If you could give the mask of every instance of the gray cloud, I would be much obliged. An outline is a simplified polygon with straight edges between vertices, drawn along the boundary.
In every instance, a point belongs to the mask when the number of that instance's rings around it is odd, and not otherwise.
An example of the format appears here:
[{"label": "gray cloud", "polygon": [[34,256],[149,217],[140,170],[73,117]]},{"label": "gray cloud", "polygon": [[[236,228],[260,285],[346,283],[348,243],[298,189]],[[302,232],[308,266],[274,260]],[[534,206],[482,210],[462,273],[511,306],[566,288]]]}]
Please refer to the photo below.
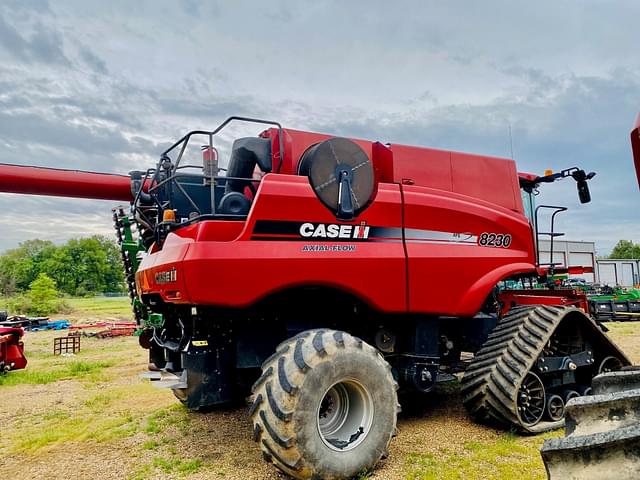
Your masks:
[{"label": "gray cloud", "polygon": [[108,74],[108,70],[105,62],[94,54],[91,50],[83,46],[80,50],[80,56],[85,63],[91,68],[97,72],[104,75]]},{"label": "gray cloud", "polygon": [[71,64],[64,53],[63,42],[63,38],[60,33],[49,28],[45,24],[38,22],[34,25],[33,32],[28,36],[24,36],[19,33],[17,29],[10,25],[4,17],[0,14],[0,46],[9,54],[21,61],[28,62],[40,62],[54,64],[58,64],[66,66]]},{"label": "gray cloud", "polygon": [[[544,187],[542,199],[572,207],[559,223],[570,238],[596,240],[604,253],[621,237],[640,241],[640,216],[629,204],[639,196],[631,165],[628,131],[640,104],[640,59],[634,51],[640,3],[620,1],[613,7],[602,2],[517,4],[506,1],[456,4],[406,0],[372,6],[366,1],[295,2],[276,0],[270,2],[140,1],[89,2],[78,0],[52,3],[33,1],[3,1],[0,10],[0,161],[121,172],[152,166],[160,152],[189,129],[211,128],[231,114],[268,117],[291,127],[341,135],[503,156],[510,156],[509,125],[512,131],[515,157],[521,170],[534,172],[577,165],[599,172],[592,184],[593,204],[580,206],[571,180]],[[19,210],[10,235],[0,240],[0,249],[14,245],[22,237],[37,236],[37,225],[53,217],[43,234],[61,240],[77,230],[55,213],[63,210],[82,226],[82,214],[87,212],[86,229],[111,234],[108,209],[103,220],[98,213],[106,204],[34,197],[27,201],[0,195],[0,211]],[[38,224],[29,220],[29,212],[37,212]],[[221,145],[227,149],[231,137],[223,137]]]}]

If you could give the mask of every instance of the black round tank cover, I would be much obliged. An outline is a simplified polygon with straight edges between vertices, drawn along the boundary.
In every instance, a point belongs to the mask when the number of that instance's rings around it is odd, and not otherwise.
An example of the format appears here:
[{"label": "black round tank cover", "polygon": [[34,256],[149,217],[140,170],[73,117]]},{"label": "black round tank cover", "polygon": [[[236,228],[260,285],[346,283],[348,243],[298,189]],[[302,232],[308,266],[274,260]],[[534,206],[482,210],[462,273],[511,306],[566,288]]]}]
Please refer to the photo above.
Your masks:
[{"label": "black round tank cover", "polygon": [[[343,138],[331,138],[309,148],[303,155],[300,161],[298,174],[307,175],[314,191],[322,203],[336,215],[339,210],[340,183],[335,173],[349,171],[350,177],[351,196],[355,217],[369,205],[375,190],[375,182],[373,166],[368,156],[360,146],[351,140]],[[343,191],[343,195],[349,193]]]}]

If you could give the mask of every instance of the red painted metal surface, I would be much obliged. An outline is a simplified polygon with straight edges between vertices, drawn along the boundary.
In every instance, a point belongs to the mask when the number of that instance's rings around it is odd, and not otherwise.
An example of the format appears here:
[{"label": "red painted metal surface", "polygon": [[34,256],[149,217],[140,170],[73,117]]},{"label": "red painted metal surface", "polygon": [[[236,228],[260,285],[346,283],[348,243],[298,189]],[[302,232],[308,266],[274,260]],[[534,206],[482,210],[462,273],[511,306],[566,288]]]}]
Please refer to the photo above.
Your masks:
[{"label": "red painted metal surface", "polygon": [[21,340],[24,334],[24,330],[21,328],[7,327],[0,327],[0,367],[4,370],[14,370],[26,368],[27,360],[24,354],[24,346]]},{"label": "red painted metal surface", "polygon": [[135,327],[109,327],[109,328],[87,335],[89,336],[93,336],[97,338],[108,338],[122,336],[129,336],[133,335],[136,329]]},{"label": "red painted metal surface", "polygon": [[589,305],[587,297],[584,293],[574,289],[566,289],[544,290],[533,289],[531,290],[509,290],[501,292],[498,297],[499,300],[503,306],[502,311],[503,315],[516,305],[545,305],[568,306],[574,306],[581,309],[585,312],[589,312]]},{"label": "red painted metal surface", "polygon": [[513,160],[501,158],[402,145],[390,145],[393,154],[394,182],[407,185],[428,187],[447,192],[451,192],[482,200],[521,213],[523,210],[516,169]]},{"label": "red painted metal surface", "polygon": [[132,197],[129,176],[71,170],[16,165],[0,164],[0,191],[14,193],[81,198],[112,200],[117,201],[132,201]]},{"label": "red painted metal surface", "polygon": [[[409,311],[466,316],[475,314],[498,281],[512,274],[535,271],[535,254],[533,249],[531,226],[522,214],[470,197],[423,187],[403,186],[404,200],[405,237],[409,240],[414,236],[411,232],[426,229],[436,232],[459,232],[463,236],[478,237],[487,232],[512,236],[509,248],[480,246],[477,241],[466,243],[443,241],[407,241],[409,304]],[[434,233],[431,238],[443,237]]]},{"label": "red painted metal surface", "polygon": [[[319,203],[305,177],[270,174],[263,179],[250,214],[237,238],[232,241],[204,240],[218,238],[218,231],[228,227],[215,221],[204,221],[171,234],[160,251],[144,258],[137,275],[140,293],[160,293],[165,299],[172,298],[175,303],[247,306],[270,294],[289,288],[305,285],[327,286],[350,292],[380,310],[400,312],[406,311],[406,259],[401,241],[391,243],[373,242],[323,242],[324,245],[354,245],[354,251],[304,251],[305,246],[320,244],[315,240],[304,241],[298,234],[278,240],[251,238],[257,221],[293,221],[335,224],[335,217]],[[380,185],[376,201],[354,221],[346,224],[359,224],[364,221],[371,225],[401,228],[401,209],[400,186],[391,184]],[[176,281],[166,284],[158,284],[155,280],[156,273],[168,271],[173,268],[177,270]]]},{"label": "red painted metal surface", "polygon": [[[497,282],[515,273],[536,272],[531,226],[523,213],[515,164],[510,160],[414,147],[378,144],[360,140],[356,141],[373,161],[380,184],[375,201],[354,222],[339,222],[317,199],[306,177],[295,175],[299,159],[307,148],[331,136],[286,130],[281,174],[267,174],[261,183],[247,219],[241,222],[203,221],[180,229],[169,235],[162,248],[145,257],[136,276],[140,294],[159,294],[166,301],[176,303],[246,307],[273,293],[303,285],[325,286],[349,292],[380,311],[472,315],[477,312]],[[255,234],[261,222],[357,225],[363,222],[383,236],[367,241],[342,242],[316,238],[304,238],[296,228],[287,233]],[[509,248],[483,246],[478,243],[483,233],[509,236]],[[274,162],[278,161],[276,130],[268,130],[262,135],[273,139]],[[175,281],[158,283],[155,276],[174,270]],[[354,249],[347,251],[338,249],[346,246]]]},{"label": "red painted metal surface", "polygon": [[638,180],[639,188],[640,186],[640,114],[638,114],[634,127],[630,134],[631,140],[632,149],[634,160],[636,172]]}]

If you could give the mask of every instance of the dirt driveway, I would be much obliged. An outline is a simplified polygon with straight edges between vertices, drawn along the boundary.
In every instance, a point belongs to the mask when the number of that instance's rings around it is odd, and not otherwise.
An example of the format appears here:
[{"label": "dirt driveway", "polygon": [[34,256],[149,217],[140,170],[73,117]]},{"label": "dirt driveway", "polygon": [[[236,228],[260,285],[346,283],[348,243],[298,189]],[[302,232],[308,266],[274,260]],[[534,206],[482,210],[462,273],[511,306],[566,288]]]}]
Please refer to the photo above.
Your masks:
[{"label": "dirt driveway", "polygon": [[[145,356],[134,338],[83,339],[82,351],[74,357],[52,357],[52,339],[60,333],[38,332],[25,335],[29,366],[25,371],[12,373],[0,380],[0,468],[4,478],[19,479],[122,478],[139,479],[164,478],[261,480],[283,478],[270,466],[264,463],[257,447],[250,439],[251,428],[245,408],[232,408],[203,414],[186,411],[174,398],[170,391],[156,389],[138,377],[145,364]],[[415,405],[406,404],[399,420],[399,433],[392,443],[390,455],[368,479],[479,479],[496,478],[543,479],[545,474],[538,452],[544,438],[561,434],[557,432],[535,437],[520,437],[472,423],[466,416],[455,388],[448,387]],[[640,361],[640,327],[639,323],[613,324],[611,335],[636,362]]]}]

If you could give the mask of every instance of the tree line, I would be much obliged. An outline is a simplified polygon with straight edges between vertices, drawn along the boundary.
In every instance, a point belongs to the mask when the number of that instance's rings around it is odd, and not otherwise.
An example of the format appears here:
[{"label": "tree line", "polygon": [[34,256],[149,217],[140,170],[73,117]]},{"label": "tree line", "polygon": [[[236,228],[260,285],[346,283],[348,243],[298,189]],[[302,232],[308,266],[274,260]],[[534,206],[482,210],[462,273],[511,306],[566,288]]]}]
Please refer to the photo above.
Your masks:
[{"label": "tree line", "polygon": [[620,240],[615,246],[612,251],[608,258],[613,259],[640,259],[640,243],[637,244],[630,240]]},{"label": "tree line", "polygon": [[38,239],[25,241],[16,248],[7,251],[0,256],[0,293],[5,296],[10,296],[27,291],[32,283],[43,274],[53,280],[58,291],[74,296],[81,296],[98,293],[125,292],[123,270],[120,251],[115,242],[103,236],[96,235],[86,238],[72,239],[61,245],[56,245],[52,242]]}]

